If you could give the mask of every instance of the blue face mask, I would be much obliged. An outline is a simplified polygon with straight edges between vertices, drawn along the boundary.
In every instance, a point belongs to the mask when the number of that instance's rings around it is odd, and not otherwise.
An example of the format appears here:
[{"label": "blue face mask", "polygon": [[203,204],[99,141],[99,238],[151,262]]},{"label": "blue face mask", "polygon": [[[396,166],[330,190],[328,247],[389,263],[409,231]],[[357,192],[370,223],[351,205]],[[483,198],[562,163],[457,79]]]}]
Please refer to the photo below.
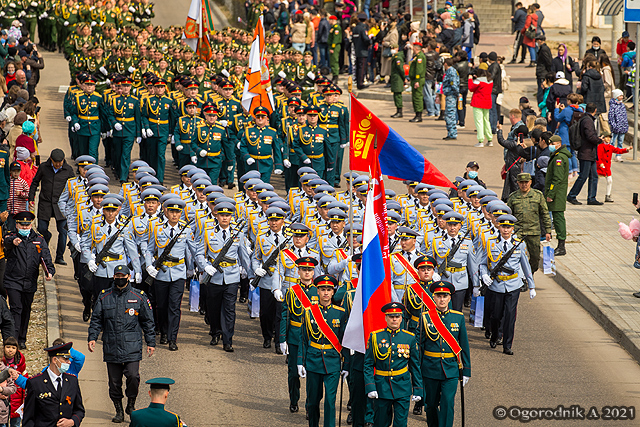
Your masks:
[{"label": "blue face mask", "polygon": [[18,229],[18,232],[21,236],[26,237],[30,234],[31,229]]},{"label": "blue face mask", "polygon": [[554,145],[550,145],[549,147],[549,151],[552,153],[556,151],[556,146]]},{"label": "blue face mask", "polygon": [[476,171],[470,171],[468,172],[468,176],[470,179],[474,179],[477,178],[478,174],[478,172]]}]

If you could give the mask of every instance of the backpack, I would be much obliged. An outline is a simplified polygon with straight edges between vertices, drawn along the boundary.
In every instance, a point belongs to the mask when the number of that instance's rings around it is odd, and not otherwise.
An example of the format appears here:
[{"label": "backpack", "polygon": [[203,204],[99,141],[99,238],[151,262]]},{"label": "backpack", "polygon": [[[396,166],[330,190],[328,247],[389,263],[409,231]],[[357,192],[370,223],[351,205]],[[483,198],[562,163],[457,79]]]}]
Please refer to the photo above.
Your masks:
[{"label": "backpack", "polygon": [[584,116],[584,114],[576,120],[572,121],[574,122],[569,126],[569,136],[570,146],[573,151],[577,151],[581,148],[582,144],[582,138],[580,129],[580,125]]}]

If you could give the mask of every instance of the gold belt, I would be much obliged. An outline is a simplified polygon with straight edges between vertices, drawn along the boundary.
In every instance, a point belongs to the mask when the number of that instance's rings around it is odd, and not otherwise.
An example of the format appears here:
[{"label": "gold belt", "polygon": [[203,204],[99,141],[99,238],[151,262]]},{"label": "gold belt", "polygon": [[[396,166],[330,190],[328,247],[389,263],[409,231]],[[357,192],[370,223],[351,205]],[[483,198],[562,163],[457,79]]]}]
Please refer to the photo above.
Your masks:
[{"label": "gold belt", "polygon": [[219,267],[224,268],[234,266],[238,263],[235,261],[233,262],[221,262],[219,265]]},{"label": "gold belt", "polygon": [[426,351],[425,349],[424,354],[426,356],[441,358],[451,358],[455,357],[455,353],[435,352]]},{"label": "gold belt", "polygon": [[219,152],[212,153],[208,153],[207,152],[206,157],[215,157],[220,155],[221,153],[221,151],[217,151]]},{"label": "gold belt", "polygon": [[116,257],[110,257],[108,256],[103,259],[103,261],[108,262],[113,261],[117,261],[122,259],[122,255],[120,255]]},{"label": "gold belt", "polygon": [[184,264],[184,259],[182,259],[177,262],[175,262],[165,261],[163,264],[168,267],[174,267],[179,265]]},{"label": "gold belt", "polygon": [[406,365],[405,367],[399,370],[382,371],[377,369],[375,371],[375,375],[381,376],[385,376],[390,377],[404,374],[408,371],[408,367]]},{"label": "gold belt", "polygon": [[318,159],[323,157],[323,154],[318,154],[320,155],[308,155],[307,157],[311,159]]},{"label": "gold belt", "polygon": [[297,327],[301,327],[302,326],[302,322],[298,322],[296,321],[290,320],[290,324],[293,326]]},{"label": "gold belt", "polygon": [[336,124],[327,124],[326,127],[329,128],[337,128],[340,126]]},{"label": "gold belt", "polygon": [[445,269],[450,272],[458,272],[465,271],[466,269],[466,267],[462,267],[458,268],[449,267]]},{"label": "gold belt", "polygon": [[514,274],[506,276],[502,275],[498,275],[496,278],[500,281],[505,281],[513,279],[518,277],[518,273],[514,273]]},{"label": "gold belt", "polygon": [[191,142],[191,140],[181,140],[179,141],[183,144],[190,144]]},{"label": "gold belt", "polygon": [[404,285],[402,284],[400,285],[394,285],[394,289],[404,289]]},{"label": "gold belt", "polygon": [[249,155],[254,159],[263,160],[271,158],[271,155],[262,156],[254,155]]},{"label": "gold belt", "polygon": [[130,122],[135,120],[135,118],[133,117],[129,118],[123,117],[115,119],[120,122],[121,121],[126,122]]},{"label": "gold belt", "polygon": [[310,342],[310,346],[318,349],[323,350],[333,349],[334,347],[330,344],[319,344],[314,342]]},{"label": "gold belt", "polygon": [[98,120],[99,118],[99,116],[78,116],[79,119],[88,120]]},{"label": "gold belt", "polygon": [[289,277],[288,276],[283,279],[288,282],[297,283],[298,279],[297,278]]},{"label": "gold belt", "polygon": [[161,120],[157,119],[149,118],[149,121],[153,123],[160,124],[167,124],[170,122],[167,120]]}]

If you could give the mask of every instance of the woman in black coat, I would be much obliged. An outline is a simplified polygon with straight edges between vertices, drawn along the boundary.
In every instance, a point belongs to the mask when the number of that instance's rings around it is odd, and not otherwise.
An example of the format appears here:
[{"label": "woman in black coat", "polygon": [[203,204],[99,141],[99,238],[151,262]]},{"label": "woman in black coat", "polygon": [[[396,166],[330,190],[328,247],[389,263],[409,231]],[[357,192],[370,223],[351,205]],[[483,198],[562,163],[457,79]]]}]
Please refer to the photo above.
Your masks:
[{"label": "woman in black coat", "polygon": [[596,104],[597,110],[597,114],[601,114],[606,113],[607,109],[605,97],[605,90],[603,78],[597,68],[598,65],[596,61],[592,61],[587,64],[586,71],[582,74],[581,85],[579,93],[583,95],[585,104],[592,103]]},{"label": "woman in black coat", "polygon": [[565,44],[560,44],[558,47],[558,54],[552,61],[552,71],[555,76],[558,71],[563,71],[565,78],[568,82],[572,92],[573,90],[573,82],[572,73],[580,71],[580,66],[572,57],[568,56],[567,48]]}]

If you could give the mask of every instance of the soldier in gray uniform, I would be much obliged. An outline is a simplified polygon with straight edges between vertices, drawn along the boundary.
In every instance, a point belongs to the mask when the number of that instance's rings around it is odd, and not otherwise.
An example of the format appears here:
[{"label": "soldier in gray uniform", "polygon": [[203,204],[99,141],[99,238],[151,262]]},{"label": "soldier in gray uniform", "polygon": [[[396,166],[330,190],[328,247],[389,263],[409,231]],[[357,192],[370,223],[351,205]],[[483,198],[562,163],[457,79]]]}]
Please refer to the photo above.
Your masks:
[{"label": "soldier in gray uniform", "polygon": [[339,257],[338,262],[346,258],[346,249],[348,241],[344,231],[347,214],[342,210],[338,208],[334,208],[328,212],[331,231],[318,238],[318,243],[317,247],[321,257],[321,266],[325,271],[334,257]]},{"label": "soldier in gray uniform", "polygon": [[95,164],[95,160],[92,156],[84,155],[76,158],[76,163],[78,167],[78,176],[69,179],[66,184],[65,187],[58,200],[58,206],[63,216],[69,220],[68,214],[73,208],[78,191],[83,191],[87,189],[87,183],[88,181],[85,177],[87,171],[86,166]]},{"label": "soldier in gray uniform", "polygon": [[[232,340],[234,333],[236,314],[236,302],[240,280],[240,266],[250,270],[250,255],[244,242],[245,236],[241,233],[234,236],[235,231],[233,221],[235,206],[229,202],[221,202],[215,205],[215,214],[218,221],[210,220],[205,223],[203,238],[198,241],[196,261],[199,269],[205,272],[210,278],[207,288],[206,309],[210,327],[211,345],[217,345],[221,335],[224,351],[233,352]],[[233,237],[233,242],[224,256],[217,269],[212,266],[224,246]]]},{"label": "soldier in gray uniform", "polygon": [[[165,220],[154,222],[149,232],[149,239],[146,252],[144,253],[147,273],[154,278],[154,284],[158,316],[158,320],[161,337],[160,343],[168,342],[170,351],[178,351],[177,341],[181,312],[180,308],[186,280],[193,276],[194,264],[196,253],[194,239],[191,229],[185,221],[180,220],[186,205],[184,201],[176,197],[167,200],[162,204],[165,211]],[[162,255],[175,236],[176,242],[159,270],[154,267],[154,260]]]},{"label": "soldier in gray uniform", "polygon": [[409,227],[399,226],[396,231],[400,239],[400,245],[396,247],[396,251],[392,253],[390,263],[391,265],[392,283],[394,291],[399,301],[403,300],[406,287],[418,281],[411,272],[415,260],[419,257],[425,255],[419,251],[416,245],[416,240],[419,235],[419,233]]},{"label": "soldier in gray uniform", "polygon": [[[310,243],[311,229],[302,223],[293,223],[289,228],[292,235],[292,246],[280,252],[277,265],[278,267],[277,274],[274,280],[274,288],[279,289],[284,296],[292,284],[298,283],[299,277],[298,266],[295,262],[302,257],[310,257],[315,259],[319,262],[319,253]],[[318,275],[322,274],[322,270],[316,265],[314,277]]]}]

